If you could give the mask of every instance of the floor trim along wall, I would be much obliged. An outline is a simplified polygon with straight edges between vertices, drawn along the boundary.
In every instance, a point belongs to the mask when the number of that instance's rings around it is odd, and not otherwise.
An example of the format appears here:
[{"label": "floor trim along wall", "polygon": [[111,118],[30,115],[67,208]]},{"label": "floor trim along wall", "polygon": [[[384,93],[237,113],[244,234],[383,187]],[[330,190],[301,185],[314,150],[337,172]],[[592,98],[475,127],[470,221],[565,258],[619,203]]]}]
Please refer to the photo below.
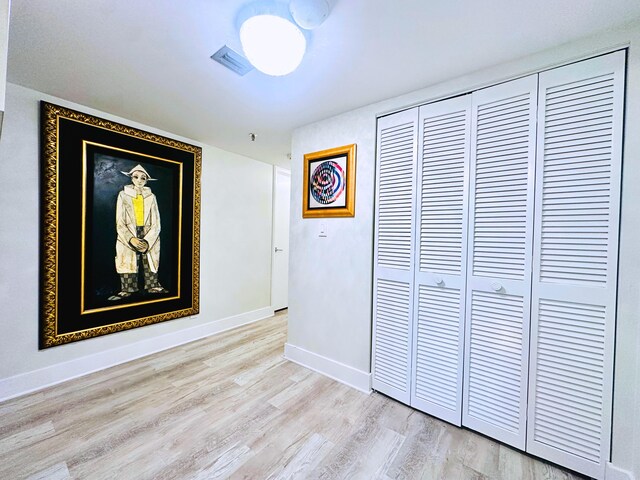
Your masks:
[{"label": "floor trim along wall", "polygon": [[0,380],[0,401],[2,401],[29,393],[91,373],[200,339],[243,325],[271,317],[275,313],[271,307],[265,307],[260,309],[229,317],[164,335],[130,344],[125,346],[104,351],[94,354]]},{"label": "floor trim along wall", "polygon": [[607,463],[605,475],[606,480],[635,480],[635,477],[633,473],[619,468],[611,463]]},{"label": "floor trim along wall", "polygon": [[303,366],[311,369],[363,392],[367,393],[371,393],[371,373],[364,372],[344,364],[296,346],[286,343],[284,355],[286,359]]}]

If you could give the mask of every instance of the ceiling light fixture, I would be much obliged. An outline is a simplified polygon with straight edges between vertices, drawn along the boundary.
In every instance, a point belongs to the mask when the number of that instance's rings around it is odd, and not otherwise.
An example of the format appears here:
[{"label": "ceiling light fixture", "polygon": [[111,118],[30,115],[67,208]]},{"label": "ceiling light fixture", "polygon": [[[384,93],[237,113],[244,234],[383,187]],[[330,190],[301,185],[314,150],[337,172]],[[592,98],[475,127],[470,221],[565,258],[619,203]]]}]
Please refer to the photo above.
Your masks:
[{"label": "ceiling light fixture", "polygon": [[240,39],[244,53],[252,65],[261,72],[273,76],[282,76],[291,73],[300,65],[306,50],[306,39],[304,34],[293,21],[286,3],[275,1],[264,1],[250,4],[239,13],[239,25]]}]

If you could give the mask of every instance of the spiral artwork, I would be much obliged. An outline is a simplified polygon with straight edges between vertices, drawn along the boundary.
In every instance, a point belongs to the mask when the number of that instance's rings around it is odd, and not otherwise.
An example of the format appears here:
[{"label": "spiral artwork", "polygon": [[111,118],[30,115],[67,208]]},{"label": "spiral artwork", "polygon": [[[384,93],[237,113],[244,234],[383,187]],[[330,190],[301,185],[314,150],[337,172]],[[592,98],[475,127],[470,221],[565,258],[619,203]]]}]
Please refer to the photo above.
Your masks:
[{"label": "spiral artwork", "polygon": [[342,193],[344,189],[344,172],[341,166],[337,163],[333,161],[325,161],[316,167],[311,176],[310,188],[312,196],[318,203],[327,205],[336,201]]}]

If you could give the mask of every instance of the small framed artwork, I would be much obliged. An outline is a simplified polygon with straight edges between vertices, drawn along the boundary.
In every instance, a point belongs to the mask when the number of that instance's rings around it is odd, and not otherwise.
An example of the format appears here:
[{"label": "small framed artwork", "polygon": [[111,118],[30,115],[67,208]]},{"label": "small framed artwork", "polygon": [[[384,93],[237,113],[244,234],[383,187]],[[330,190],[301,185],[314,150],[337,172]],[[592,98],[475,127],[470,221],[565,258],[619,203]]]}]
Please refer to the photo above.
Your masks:
[{"label": "small framed artwork", "polygon": [[199,313],[200,184],[202,150],[198,147],[46,102],[41,102],[41,284],[40,343],[41,349]]},{"label": "small framed artwork", "polygon": [[303,192],[303,218],[334,217],[354,217],[355,210],[356,144],[351,144],[304,155]]}]

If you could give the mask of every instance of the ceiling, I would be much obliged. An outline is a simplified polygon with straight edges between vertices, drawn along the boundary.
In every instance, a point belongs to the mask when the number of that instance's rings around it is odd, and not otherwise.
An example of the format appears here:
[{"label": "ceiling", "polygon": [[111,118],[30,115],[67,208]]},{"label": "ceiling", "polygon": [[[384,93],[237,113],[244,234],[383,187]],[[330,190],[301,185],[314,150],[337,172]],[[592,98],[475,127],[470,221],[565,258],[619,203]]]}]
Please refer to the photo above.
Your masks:
[{"label": "ceiling", "polygon": [[[307,54],[298,70],[286,77],[269,77],[255,70],[241,77],[208,58],[224,44],[241,51],[234,20],[240,8],[251,0],[11,0],[8,81],[269,163],[287,166],[291,134],[294,128],[364,105],[422,88],[472,71],[527,55],[640,17],[639,0],[394,0],[330,0],[333,10],[325,23],[312,32]],[[256,142],[250,142],[250,132],[257,134]]]}]

